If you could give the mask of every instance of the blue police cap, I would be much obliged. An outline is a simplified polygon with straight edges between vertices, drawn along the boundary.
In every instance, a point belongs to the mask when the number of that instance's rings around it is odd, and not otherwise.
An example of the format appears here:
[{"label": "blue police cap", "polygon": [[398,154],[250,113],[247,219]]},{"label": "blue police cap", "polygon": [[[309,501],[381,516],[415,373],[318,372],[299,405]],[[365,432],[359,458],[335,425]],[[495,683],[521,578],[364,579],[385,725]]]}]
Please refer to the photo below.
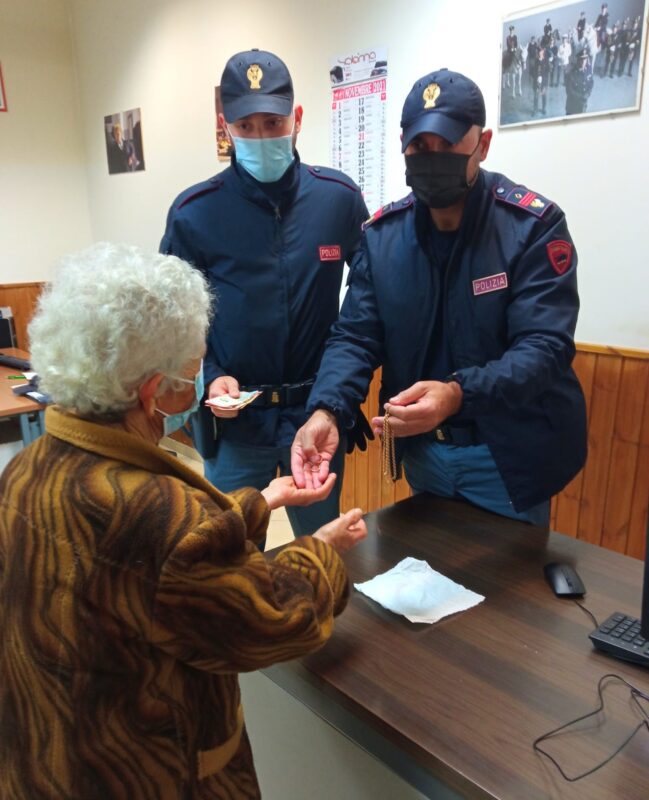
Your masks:
[{"label": "blue police cap", "polygon": [[403,131],[402,153],[414,137],[423,132],[437,134],[452,144],[458,143],[473,125],[484,127],[486,120],[484,99],[480,89],[475,83],[462,74],[445,69],[432,72],[415,82],[405,101],[402,113],[401,126]]},{"label": "blue police cap", "polygon": [[236,54],[229,59],[222,74],[220,88],[224,116],[227,122],[231,122],[254,113],[264,112],[287,116],[292,113],[294,96],[291,77],[287,67],[281,59],[269,52],[254,49]]}]

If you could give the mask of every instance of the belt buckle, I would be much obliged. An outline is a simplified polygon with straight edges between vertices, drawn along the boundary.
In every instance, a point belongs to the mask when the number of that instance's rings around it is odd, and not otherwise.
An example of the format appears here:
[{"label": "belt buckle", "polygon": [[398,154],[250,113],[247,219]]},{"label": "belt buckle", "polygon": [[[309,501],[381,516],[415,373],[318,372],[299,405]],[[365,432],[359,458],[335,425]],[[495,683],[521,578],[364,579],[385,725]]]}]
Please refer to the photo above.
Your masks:
[{"label": "belt buckle", "polygon": [[450,437],[446,431],[441,427],[437,427],[434,432],[436,440],[440,442],[447,443],[450,441]]},{"label": "belt buckle", "polygon": [[280,403],[280,394],[278,390],[277,389],[273,389],[271,390],[271,394],[270,401],[271,405],[279,405]]}]

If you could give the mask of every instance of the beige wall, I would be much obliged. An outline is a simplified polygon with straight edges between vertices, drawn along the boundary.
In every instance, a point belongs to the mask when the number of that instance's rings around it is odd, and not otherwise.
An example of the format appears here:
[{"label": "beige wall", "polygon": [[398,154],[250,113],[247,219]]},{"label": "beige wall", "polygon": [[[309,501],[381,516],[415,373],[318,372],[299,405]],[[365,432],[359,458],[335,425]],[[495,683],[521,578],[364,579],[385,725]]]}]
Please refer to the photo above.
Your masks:
[{"label": "beige wall", "polygon": [[[649,348],[649,319],[646,313],[645,254],[647,247],[646,210],[649,206],[649,182],[643,177],[649,169],[649,110],[645,82],[642,112],[497,131],[501,23],[505,15],[529,9],[529,0],[452,0],[412,0],[405,6],[390,0],[317,2],[313,0],[248,0],[244,3],[219,3],[205,0],[0,0],[0,58],[4,68],[11,113],[0,115],[0,239],[3,243],[0,282],[43,279],[55,257],[94,238],[126,241],[157,248],[169,203],[180,190],[219,171],[214,142],[213,87],[229,54],[255,45],[281,53],[294,73],[297,97],[306,110],[299,148],[305,161],[327,164],[329,137],[329,58],[334,55],[380,45],[389,48],[387,196],[394,199],[406,193],[399,144],[399,121],[402,102],[414,79],[436,66],[450,66],[473,76],[485,91],[488,123],[496,128],[487,166],[557,201],[565,209],[580,258],[581,315],[576,337],[581,341],[636,348]],[[145,173],[107,175],[103,123],[104,115],[141,106],[146,162]],[[69,4],[71,23],[68,27],[65,10]]]},{"label": "beige wall", "polygon": [[0,54],[9,111],[0,116],[0,283],[38,281],[49,277],[53,261],[65,253],[88,244],[90,237],[85,155],[79,128],[80,116],[74,73],[74,60],[67,6],[63,0],[0,0]]}]

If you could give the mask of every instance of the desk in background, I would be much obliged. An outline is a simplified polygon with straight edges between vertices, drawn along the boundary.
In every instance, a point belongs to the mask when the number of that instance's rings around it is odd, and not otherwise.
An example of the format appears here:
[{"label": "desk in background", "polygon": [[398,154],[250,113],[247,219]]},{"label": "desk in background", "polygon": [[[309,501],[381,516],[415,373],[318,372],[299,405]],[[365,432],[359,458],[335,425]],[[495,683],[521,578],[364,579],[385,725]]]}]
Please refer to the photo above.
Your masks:
[{"label": "desk in background", "polygon": [[[542,568],[548,561],[566,561],[575,565],[587,588],[583,602],[600,621],[617,609],[638,616],[640,608],[642,564],[638,561],[580,541],[486,513],[462,503],[419,495],[367,516],[369,538],[345,557],[352,581],[361,582],[391,567],[407,555],[423,559],[448,577],[487,597],[479,606],[431,625],[416,625],[385,610],[356,591],[348,608],[336,622],[332,640],[317,654],[263,671],[265,676],[388,767],[426,797],[459,797],[497,800],[646,800],[649,796],[649,734],[643,729],[615,760],[578,783],[567,783],[546,759],[534,753],[531,742],[540,735],[595,708],[597,682],[605,673],[617,673],[649,693],[649,671],[615,660],[593,649],[587,636],[594,625],[573,601],[555,598],[545,581]],[[605,724],[552,740],[544,744],[572,775],[594,766],[617,748],[639,720],[628,710],[628,691],[609,687]],[[334,795],[344,800],[370,795],[352,787]],[[278,743],[275,758],[286,768],[293,756]],[[253,750],[262,751],[269,744],[252,737]],[[247,718],[261,713],[245,706]],[[251,733],[261,730],[252,718]],[[314,747],[313,764],[321,758]],[[311,766],[304,764],[306,781]]]},{"label": "desk in background", "polygon": [[[0,417],[18,416],[20,421],[22,441],[24,446],[30,443],[44,432],[44,411],[45,406],[23,396],[17,396],[13,394],[11,387],[22,382],[17,380],[10,380],[8,376],[20,374],[21,370],[0,365]],[[5,348],[0,350],[0,353],[28,359],[30,355],[25,351],[15,348]]]}]

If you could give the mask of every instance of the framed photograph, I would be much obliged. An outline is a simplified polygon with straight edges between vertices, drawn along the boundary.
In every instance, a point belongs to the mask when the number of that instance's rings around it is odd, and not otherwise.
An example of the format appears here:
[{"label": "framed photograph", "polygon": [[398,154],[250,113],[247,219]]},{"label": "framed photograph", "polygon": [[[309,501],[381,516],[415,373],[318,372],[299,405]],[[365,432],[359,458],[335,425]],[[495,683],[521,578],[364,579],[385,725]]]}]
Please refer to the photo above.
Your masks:
[{"label": "framed photograph", "polygon": [[135,108],[104,117],[104,128],[107,158],[109,174],[145,171],[145,167],[140,108]]},{"label": "framed photograph", "polygon": [[0,62],[0,112],[5,112],[8,110],[5,90],[2,71],[2,66]]},{"label": "framed photograph", "polygon": [[576,2],[558,2],[504,18],[502,27],[499,128],[639,110],[642,85],[642,74],[646,37],[646,0],[580,0]]},{"label": "framed photograph", "polygon": [[233,148],[225,128],[220,121],[220,116],[223,112],[223,108],[221,98],[220,86],[215,86],[215,105],[216,127],[216,137],[217,155],[218,161],[229,162],[233,152]]}]

